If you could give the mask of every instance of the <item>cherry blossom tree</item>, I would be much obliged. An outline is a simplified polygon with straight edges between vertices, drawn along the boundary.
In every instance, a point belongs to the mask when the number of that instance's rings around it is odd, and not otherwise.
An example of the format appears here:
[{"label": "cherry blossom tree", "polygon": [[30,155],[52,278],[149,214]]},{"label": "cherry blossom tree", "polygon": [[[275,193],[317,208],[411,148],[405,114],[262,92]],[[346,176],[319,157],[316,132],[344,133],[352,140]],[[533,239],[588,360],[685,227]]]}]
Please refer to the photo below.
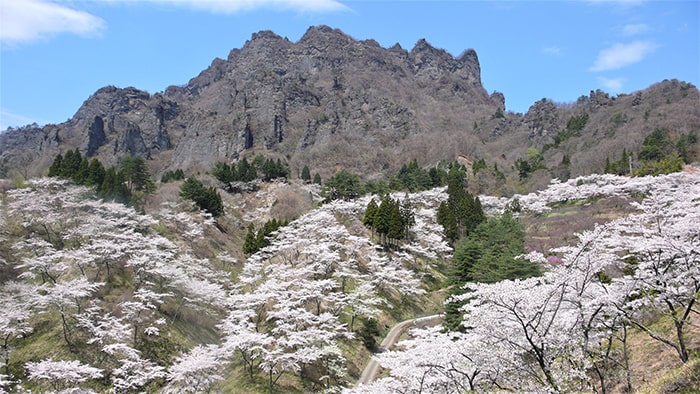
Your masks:
[{"label": "cherry blossom tree", "polygon": [[11,376],[9,365],[11,353],[13,349],[12,345],[17,340],[33,332],[33,328],[29,321],[35,307],[35,302],[33,294],[37,288],[33,286],[15,282],[4,283],[0,291],[0,298],[3,303],[3,312],[0,316],[0,354],[4,363],[4,376],[9,377]]},{"label": "cherry blossom tree", "polygon": [[[692,313],[698,313],[697,304],[700,291],[700,234],[697,227],[700,222],[700,180],[694,182],[678,184],[674,182],[660,183],[656,191],[635,206],[642,212],[615,222],[614,236],[608,244],[625,254],[626,267],[634,273],[613,280],[615,284],[623,288],[623,292],[630,296],[617,304],[634,326],[649,334],[654,339],[674,349],[683,363],[689,360],[686,337],[686,329]],[[670,339],[652,329],[645,323],[643,316],[652,311],[668,318],[673,322],[676,338]]]},{"label": "cherry blossom tree", "polygon": [[83,303],[101,284],[88,282],[85,278],[81,277],[80,278],[68,281],[63,281],[51,286],[43,286],[44,295],[38,300],[41,306],[53,309],[59,313],[65,342],[71,352],[77,352],[72,338],[78,315],[82,314]]},{"label": "cherry blossom tree", "polygon": [[[593,176],[565,184],[555,183],[536,197],[523,199],[525,207],[546,207],[558,198],[573,199],[602,195],[644,195],[642,202],[635,204],[637,212],[580,234],[577,245],[558,248],[549,252],[559,257],[560,263],[550,267],[543,277],[489,284],[468,284],[469,291],[461,297],[470,301],[463,309],[466,333],[446,336],[438,330],[413,333],[414,338],[400,343],[406,349],[388,352],[378,358],[389,370],[389,376],[369,385],[357,388],[356,392],[420,392],[425,391],[458,392],[466,390],[567,391],[602,391],[620,383],[632,390],[626,343],[628,327],[634,326],[675,350],[683,362],[687,356],[686,331],[689,315],[697,313],[698,285],[698,223],[700,212],[700,176],[696,174],[672,174],[665,176],[641,179],[610,176]],[[650,315],[667,317],[674,325],[674,339],[653,330],[645,323]],[[541,264],[548,262],[544,255],[534,252],[522,257]],[[621,344],[621,352],[614,349],[614,342]]]},{"label": "cherry blossom tree", "polygon": [[57,362],[50,358],[36,362],[29,362],[25,365],[28,371],[29,379],[41,382],[52,388],[55,392],[68,387],[74,387],[89,380],[101,378],[104,375],[102,370],[84,364],[76,360],[68,361],[58,360]]},{"label": "cherry blossom tree", "polygon": [[224,379],[220,374],[220,370],[224,362],[221,356],[221,348],[214,345],[203,346],[199,345],[194,348],[186,354],[177,358],[173,365],[169,368],[167,377],[170,383],[164,391],[175,393],[194,393],[209,392],[213,384]]},{"label": "cherry blossom tree", "polygon": [[165,368],[148,359],[147,360],[137,355],[121,358],[120,361],[120,366],[112,370],[112,382],[113,386],[112,391],[116,393],[127,392],[131,392],[139,390],[156,380],[166,376]]},{"label": "cherry blossom tree", "polygon": [[[175,298],[189,308],[221,307],[226,296],[224,273],[216,273],[207,259],[194,258],[189,245],[175,243],[159,235],[152,227],[157,221],[122,205],[92,199],[89,190],[55,180],[31,180],[28,188],[9,191],[3,203],[8,205],[1,220],[12,220],[26,235],[20,240],[8,238],[19,279],[31,284],[29,290],[20,292],[17,285],[5,283],[0,286],[3,302],[13,308],[0,322],[5,345],[3,349],[6,371],[12,345],[33,332],[27,322],[33,314],[46,310],[55,312],[67,346],[83,364],[97,365],[112,381],[112,389],[116,392],[139,390],[165,377],[164,360],[150,349],[154,338],[160,338],[163,330],[168,330],[161,305]],[[104,294],[116,298],[118,302],[103,300]],[[67,388],[78,383],[60,383]],[[120,281],[113,281],[116,273]]]}]

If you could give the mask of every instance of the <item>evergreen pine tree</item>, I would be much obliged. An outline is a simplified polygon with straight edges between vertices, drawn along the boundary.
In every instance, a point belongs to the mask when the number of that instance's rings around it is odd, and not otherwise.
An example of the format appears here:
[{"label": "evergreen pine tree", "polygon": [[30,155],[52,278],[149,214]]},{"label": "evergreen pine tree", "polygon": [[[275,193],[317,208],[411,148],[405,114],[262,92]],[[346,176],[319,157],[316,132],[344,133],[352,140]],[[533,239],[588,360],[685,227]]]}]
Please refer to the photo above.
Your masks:
[{"label": "evergreen pine tree", "polygon": [[248,227],[248,231],[246,235],[243,247],[243,252],[246,254],[253,254],[258,250],[257,246],[256,233],[255,227],[253,223],[250,223]]},{"label": "evergreen pine tree", "polygon": [[305,165],[302,170],[301,174],[301,178],[304,182],[308,183],[311,182],[311,176],[309,167],[306,165]]},{"label": "evergreen pine tree", "polygon": [[319,173],[315,173],[314,175],[313,182],[315,184],[320,185],[322,184],[322,180],[320,175]]},{"label": "evergreen pine tree", "polygon": [[76,149],[67,151],[61,163],[61,170],[60,177],[67,179],[73,179],[73,177],[79,169],[82,158],[80,152],[77,147]]},{"label": "evergreen pine tree", "polygon": [[62,166],[63,156],[59,153],[58,153],[49,169],[48,174],[49,177],[56,177],[61,176]]},{"label": "evergreen pine tree", "polygon": [[380,234],[382,244],[386,244],[386,237],[389,231],[391,219],[391,204],[389,196],[385,196],[380,203],[373,221],[376,229],[376,233]]},{"label": "evergreen pine tree", "polygon": [[76,184],[81,185],[86,184],[89,173],[89,162],[87,157],[83,157],[80,162],[77,171],[73,174],[72,179]]},{"label": "evergreen pine tree", "polygon": [[212,216],[217,217],[224,215],[224,208],[220,193],[213,187],[209,187],[205,192],[202,201],[197,201],[198,205],[209,212]]},{"label": "evergreen pine tree", "polygon": [[284,163],[279,159],[277,159],[276,163],[276,167],[277,177],[282,178],[287,178],[289,175],[289,171],[286,164]]},{"label": "evergreen pine tree", "polygon": [[264,181],[268,181],[276,177],[277,175],[277,169],[273,160],[271,159],[267,159],[262,166],[263,178]]},{"label": "evergreen pine tree", "polygon": [[366,207],[365,214],[363,218],[363,225],[369,227],[372,231],[372,239],[374,239],[375,231],[375,218],[377,214],[377,211],[379,208],[374,199],[372,198]]},{"label": "evergreen pine tree", "polygon": [[98,196],[104,199],[112,199],[114,194],[116,178],[116,171],[113,166],[105,171],[105,175],[102,182],[98,188]]},{"label": "evergreen pine tree", "polygon": [[99,186],[103,183],[105,175],[105,170],[101,162],[97,158],[93,158],[90,162],[88,170],[88,175],[86,180],[86,184],[92,186]]},{"label": "evergreen pine tree", "polygon": [[236,180],[235,166],[230,166],[229,164],[221,162],[217,162],[212,170],[211,169],[211,174],[220,181],[226,183],[232,182]]},{"label": "evergreen pine tree", "polygon": [[449,205],[446,201],[442,201],[438,207],[437,218],[437,222],[443,227],[445,236],[450,243],[454,243],[458,237],[459,233],[456,218],[454,212],[450,209]]},{"label": "evergreen pine tree", "polygon": [[399,240],[404,237],[404,226],[401,213],[400,208],[398,201],[389,198],[390,205],[389,206],[389,227],[387,233],[387,237],[390,244],[393,239],[397,245]]},{"label": "evergreen pine tree", "polygon": [[119,202],[125,204],[129,204],[131,201],[132,194],[127,184],[127,182],[122,172],[114,170],[116,174],[114,183],[113,194],[111,197],[114,201]]},{"label": "evergreen pine tree", "polygon": [[154,190],[155,186],[151,178],[144,158],[137,156],[130,156],[123,158],[120,164],[119,171],[124,179],[128,188],[130,193],[137,191],[142,191],[146,193],[150,193]]},{"label": "evergreen pine tree", "polygon": [[415,223],[415,215],[413,211],[413,206],[409,198],[408,194],[406,194],[401,204],[400,210],[401,221],[403,225],[404,238],[408,239],[410,235],[410,229]]},{"label": "evergreen pine tree", "polygon": [[269,245],[269,241],[266,237],[265,233],[264,228],[260,228],[257,232],[256,239],[256,249],[259,250]]}]

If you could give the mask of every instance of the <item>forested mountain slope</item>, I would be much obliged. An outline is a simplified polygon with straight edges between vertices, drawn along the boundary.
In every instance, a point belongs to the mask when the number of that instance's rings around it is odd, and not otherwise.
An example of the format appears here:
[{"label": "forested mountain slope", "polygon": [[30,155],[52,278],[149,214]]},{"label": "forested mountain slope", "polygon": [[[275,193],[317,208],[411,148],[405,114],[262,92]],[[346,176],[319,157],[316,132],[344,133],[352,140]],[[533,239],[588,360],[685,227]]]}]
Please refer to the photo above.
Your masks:
[{"label": "forested mountain slope", "polygon": [[[353,386],[377,336],[390,322],[441,311],[452,251],[436,221],[438,205],[447,198],[444,188],[392,196],[412,207],[415,221],[407,239],[392,247],[381,246],[362,222],[371,196],[322,204],[277,230],[257,253],[242,256],[240,234],[255,216],[265,216],[276,200],[265,197],[273,188],[224,197],[225,208],[258,201],[253,216],[213,218],[171,194],[168,183],[159,186],[163,205],[146,204],[147,213],[94,198],[94,190],[52,178],[30,180],[24,188],[4,184],[0,220],[1,296],[5,312],[0,318],[3,355],[1,389],[112,391],[214,392],[282,392],[337,391]],[[580,243],[551,251],[537,250],[527,256],[545,270],[544,277],[471,286],[464,334],[423,333],[402,352],[391,352],[382,358],[391,375],[361,390],[412,390],[419,381],[437,391],[489,390],[495,388],[574,391],[609,384],[622,384],[621,334],[648,329],[676,353],[679,361],[693,362],[699,339],[687,317],[697,315],[698,228],[700,173],[695,169],[687,173],[631,178],[612,175],[595,175],[553,184],[541,192],[509,198],[481,197],[485,210],[492,215],[519,206],[521,220],[556,209],[556,205],[618,196],[636,211],[615,221],[601,220],[601,225],[579,235]],[[656,333],[648,323],[660,318],[676,328]],[[312,196],[318,196],[317,185],[298,185]],[[613,353],[605,353],[606,340],[613,344]]]}]

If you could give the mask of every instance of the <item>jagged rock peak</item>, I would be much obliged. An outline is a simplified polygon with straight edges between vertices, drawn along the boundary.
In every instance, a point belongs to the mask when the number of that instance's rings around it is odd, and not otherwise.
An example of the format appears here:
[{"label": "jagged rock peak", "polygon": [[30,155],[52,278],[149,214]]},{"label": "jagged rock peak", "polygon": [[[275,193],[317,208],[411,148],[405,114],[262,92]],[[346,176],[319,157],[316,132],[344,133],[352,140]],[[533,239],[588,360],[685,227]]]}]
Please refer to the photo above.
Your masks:
[{"label": "jagged rock peak", "polygon": [[457,57],[457,60],[463,63],[472,63],[479,64],[479,62],[477,54],[475,50],[470,48],[470,49],[465,50],[461,55]]},{"label": "jagged rock peak", "polygon": [[230,53],[228,59],[229,62],[235,62],[238,55],[244,53],[257,57],[273,56],[285,51],[293,45],[286,37],[282,37],[273,32],[268,30],[266,30],[251,34],[251,39],[246,42],[240,51],[234,49]]},{"label": "jagged rock peak", "polygon": [[414,55],[425,52],[430,53],[437,55],[441,57],[448,57],[453,60],[453,57],[443,49],[436,48],[429,43],[424,38],[420,38],[414,46],[410,53],[412,55]]},{"label": "jagged rock peak", "polygon": [[268,30],[264,30],[256,33],[253,33],[249,42],[252,41],[262,40],[266,41],[277,40],[287,40],[287,39],[280,36],[272,31]]},{"label": "jagged rock peak", "polygon": [[331,41],[352,42],[356,40],[339,29],[334,29],[325,25],[321,25],[319,26],[311,26],[304,34],[299,41],[300,44],[312,44],[318,42],[327,42]]},{"label": "jagged rock peak", "polygon": [[97,90],[93,95],[88,98],[88,100],[97,96],[106,95],[121,95],[129,97],[136,98],[148,99],[151,95],[147,92],[130,86],[125,88],[120,88],[113,85],[108,85]]}]

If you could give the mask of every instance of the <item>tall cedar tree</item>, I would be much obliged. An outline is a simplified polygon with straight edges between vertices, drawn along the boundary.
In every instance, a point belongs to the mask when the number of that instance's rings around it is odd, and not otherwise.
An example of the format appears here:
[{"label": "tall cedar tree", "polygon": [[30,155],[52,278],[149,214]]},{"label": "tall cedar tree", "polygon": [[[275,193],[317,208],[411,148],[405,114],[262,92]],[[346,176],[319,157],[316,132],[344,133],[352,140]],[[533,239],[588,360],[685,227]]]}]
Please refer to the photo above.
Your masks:
[{"label": "tall cedar tree", "polygon": [[375,233],[375,225],[374,221],[379,207],[373,197],[366,207],[365,214],[363,218],[363,225],[364,225],[372,230],[372,239],[374,239]]},{"label": "tall cedar tree", "polygon": [[393,199],[387,195],[383,198],[379,205],[372,198],[367,205],[363,219],[363,224],[372,230],[372,239],[376,231],[380,236],[380,243],[385,246],[398,246],[399,240],[403,238],[407,238],[411,227],[415,224],[415,218],[410,201],[407,195],[403,202]]},{"label": "tall cedar tree", "polygon": [[465,170],[454,165],[448,173],[447,188],[448,200],[441,202],[437,214],[437,222],[443,226],[445,236],[452,244],[458,239],[468,235],[477,226],[486,219],[479,199],[466,191]]},{"label": "tall cedar tree", "polygon": [[256,235],[255,227],[253,223],[249,223],[248,230],[245,239],[243,247],[243,252],[246,254],[252,254],[258,251]]},{"label": "tall cedar tree", "polygon": [[301,173],[301,179],[306,183],[310,183],[311,181],[311,177],[310,170],[308,166],[309,165],[305,165],[302,170]]},{"label": "tall cedar tree", "polygon": [[[504,280],[522,279],[542,275],[538,265],[526,259],[516,259],[516,257],[525,253],[524,244],[525,233],[522,224],[510,214],[505,214],[499,217],[493,217],[477,226],[470,235],[462,240],[455,249],[453,260],[454,265],[450,278],[451,286],[449,296],[465,294],[463,287],[467,282],[494,283]],[[460,324],[463,319],[460,309],[465,303],[452,301],[446,304],[445,317],[445,326],[451,330],[463,330]]]}]

